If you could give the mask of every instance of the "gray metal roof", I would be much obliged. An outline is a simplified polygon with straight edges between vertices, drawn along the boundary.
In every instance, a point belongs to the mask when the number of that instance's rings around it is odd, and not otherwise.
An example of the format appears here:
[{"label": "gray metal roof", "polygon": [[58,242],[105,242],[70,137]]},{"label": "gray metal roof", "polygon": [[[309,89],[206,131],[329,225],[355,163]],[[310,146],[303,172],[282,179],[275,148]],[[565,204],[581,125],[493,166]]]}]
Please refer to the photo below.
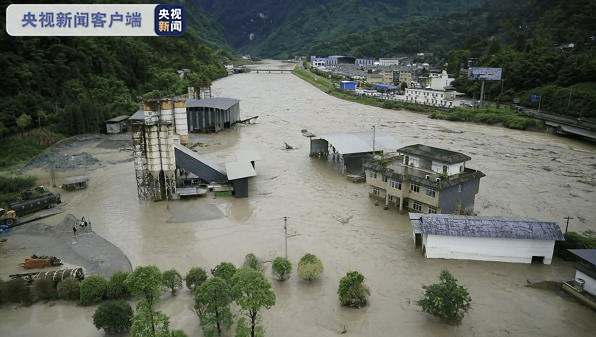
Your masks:
[{"label": "gray metal roof", "polygon": [[568,249],[568,251],[586,261],[591,264],[595,265],[596,267],[596,249]]},{"label": "gray metal roof", "polygon": [[121,115],[119,116],[118,116],[108,120],[106,120],[106,123],[118,123],[128,119],[131,116],[125,115]]},{"label": "gray metal roof", "polygon": [[175,152],[176,166],[184,169],[196,175],[205,181],[210,182],[214,181],[220,183],[227,181],[225,170],[215,163],[210,161],[182,145],[174,144]]},{"label": "gray metal roof", "polygon": [[532,219],[522,218],[489,217],[473,216],[466,216],[446,214],[419,214],[415,216],[410,215],[410,218],[417,218],[412,221],[418,221],[422,233],[432,235],[467,237],[504,238],[513,239],[554,240],[564,240],[560,227],[556,222],[550,222]]},{"label": "gray metal roof", "polygon": [[413,145],[407,146],[401,148],[396,151],[398,152],[421,157],[426,158],[448,164],[458,163],[467,161],[471,159],[471,157],[461,153],[443,149],[433,147],[420,144]]},{"label": "gray metal roof", "polygon": [[225,165],[227,175],[229,180],[234,180],[243,178],[252,177],[256,176],[256,172],[250,162],[246,161],[240,161],[236,162],[226,162]]},{"label": "gray metal roof", "polygon": [[141,108],[131,116],[130,117],[129,119],[132,120],[139,121],[143,121],[144,123],[145,116],[144,112],[144,108],[142,105]]},{"label": "gray metal roof", "polygon": [[196,108],[200,107],[213,108],[217,109],[226,110],[239,103],[239,100],[231,98],[217,97],[208,98],[199,100],[193,100],[191,99],[187,100],[186,105],[187,108]]},{"label": "gray metal roof", "polygon": [[[363,132],[344,133],[323,135],[315,138],[318,139],[326,139],[335,149],[335,150],[341,154],[365,153],[373,151],[373,131],[365,131]],[[380,132],[375,132],[374,139],[375,151],[384,150],[394,151],[401,145],[399,141],[390,136]]]}]

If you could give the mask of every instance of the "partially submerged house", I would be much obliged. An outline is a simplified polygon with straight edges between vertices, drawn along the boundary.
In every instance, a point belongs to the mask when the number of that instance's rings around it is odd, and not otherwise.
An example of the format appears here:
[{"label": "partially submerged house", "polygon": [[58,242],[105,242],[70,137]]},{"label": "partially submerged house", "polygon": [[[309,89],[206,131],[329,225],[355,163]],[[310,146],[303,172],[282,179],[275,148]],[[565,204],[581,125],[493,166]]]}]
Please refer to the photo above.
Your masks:
[{"label": "partially submerged house", "polygon": [[563,283],[563,289],[570,293],[587,305],[596,310],[596,249],[569,249],[568,251],[579,258],[579,262],[576,266],[576,271],[573,281],[568,281]]},{"label": "partially submerged house", "polygon": [[125,132],[128,130],[128,126],[129,122],[128,119],[131,117],[127,115],[123,115],[112,118],[106,121],[106,132],[109,134],[116,134]]},{"label": "partially submerged house", "polygon": [[440,258],[525,263],[538,263],[551,264],[555,241],[564,240],[560,227],[557,223],[532,219],[518,218],[488,217],[436,214],[410,213],[410,219],[415,245],[420,248],[427,258]]},{"label": "partially submerged house", "polygon": [[394,149],[400,146],[400,143],[391,136],[371,130],[367,132],[360,132],[329,134],[320,136],[308,135],[310,139],[310,157],[318,157],[327,158],[337,162],[341,166],[342,170],[351,173],[358,174],[364,172],[364,165],[370,158],[373,154],[382,152],[383,150]]},{"label": "partially submerged house", "polygon": [[393,206],[401,210],[403,209],[426,213],[445,213],[468,214],[473,213],[475,197],[479,190],[480,179],[486,175],[480,171],[468,168],[465,163],[472,158],[461,153],[419,144],[398,148],[397,153],[388,155],[364,165],[367,183],[372,187],[369,193],[370,198],[384,201],[386,207]]}]

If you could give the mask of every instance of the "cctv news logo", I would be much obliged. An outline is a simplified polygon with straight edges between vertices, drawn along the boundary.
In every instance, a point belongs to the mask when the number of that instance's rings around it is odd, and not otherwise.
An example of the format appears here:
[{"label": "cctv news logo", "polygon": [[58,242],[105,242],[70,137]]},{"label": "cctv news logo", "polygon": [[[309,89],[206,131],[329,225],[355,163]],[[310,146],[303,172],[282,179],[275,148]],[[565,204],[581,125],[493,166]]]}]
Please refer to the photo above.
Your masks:
[{"label": "cctv news logo", "polygon": [[128,5],[124,4],[114,5],[85,5],[75,4],[45,5],[10,5],[6,11],[6,29],[8,34],[15,36],[180,36],[184,34],[186,29],[186,15],[185,8],[181,5]]}]

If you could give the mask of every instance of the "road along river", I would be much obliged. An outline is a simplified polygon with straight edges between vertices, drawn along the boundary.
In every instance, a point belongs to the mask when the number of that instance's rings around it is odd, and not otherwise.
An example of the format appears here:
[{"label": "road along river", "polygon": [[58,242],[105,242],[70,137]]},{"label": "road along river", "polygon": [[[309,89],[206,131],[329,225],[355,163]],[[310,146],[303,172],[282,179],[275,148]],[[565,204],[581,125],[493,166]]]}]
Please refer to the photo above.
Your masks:
[{"label": "road along river", "polygon": [[[419,143],[465,153],[473,158],[466,166],[485,172],[476,201],[478,215],[531,217],[564,223],[563,217],[572,216],[569,231],[596,230],[596,146],[550,134],[511,130],[499,127],[428,119],[425,115],[366,106],[340,100],[329,96],[290,74],[244,73],[222,79],[213,84],[213,95],[240,99],[242,119],[259,115],[255,124],[244,125],[212,135],[192,135],[202,145],[195,148],[208,158],[221,163],[234,159],[236,153],[249,149],[258,153],[262,159],[256,162],[257,176],[250,181],[248,199],[208,197],[196,200],[157,202],[138,201],[132,161],[116,160],[131,153],[101,148],[90,142],[72,152],[86,152],[107,163],[103,168],[85,173],[92,178],[88,190],[63,194],[69,213],[92,218],[93,230],[120,248],[134,266],[153,264],[163,269],[175,268],[183,275],[194,265],[208,269],[226,260],[240,266],[246,253],[252,252],[265,261],[284,254],[284,216],[288,216],[288,257],[295,265],[303,254],[310,252],[321,258],[325,268],[321,278],[311,282],[300,280],[295,273],[285,282],[272,281],[278,301],[272,309],[263,311],[261,323],[269,336],[335,336],[345,328],[349,336],[592,336],[596,328],[595,312],[559,293],[526,287],[527,280],[561,280],[571,278],[574,273],[573,265],[555,258],[552,265],[536,265],[454,260],[426,260],[414,246],[406,213],[383,209],[369,200],[366,184],[351,184],[330,163],[308,157],[309,142],[299,131],[306,129],[316,134],[372,130],[392,135],[404,145]],[[0,311],[0,336],[62,336],[65,331],[78,336],[102,336],[91,323],[92,308],[80,308],[66,302],[53,304],[38,304],[25,308],[2,307]],[[422,311],[415,303],[423,294],[422,286],[437,282],[442,268],[447,268],[469,291],[473,300],[471,308],[460,324],[448,324]],[[172,328],[182,329],[190,336],[201,336],[198,318],[193,314],[191,293],[185,288],[175,297],[164,295],[159,308],[171,317]],[[363,273],[372,292],[368,306],[360,309],[341,308],[336,292],[339,279],[352,269]],[[57,216],[45,221],[51,225],[59,223],[63,217]],[[272,61],[263,67],[286,66]],[[294,146],[295,150],[284,150],[284,142]],[[266,275],[270,277],[270,264],[266,264]]]}]

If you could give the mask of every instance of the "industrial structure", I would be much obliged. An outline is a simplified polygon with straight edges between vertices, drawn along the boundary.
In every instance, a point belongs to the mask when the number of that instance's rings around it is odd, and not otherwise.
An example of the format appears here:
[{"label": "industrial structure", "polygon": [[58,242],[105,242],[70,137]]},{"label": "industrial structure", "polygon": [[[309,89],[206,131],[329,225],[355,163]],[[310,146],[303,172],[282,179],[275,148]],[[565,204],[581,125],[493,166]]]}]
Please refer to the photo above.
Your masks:
[{"label": "industrial structure", "polygon": [[415,245],[422,249],[423,254],[428,258],[437,258],[526,263],[551,264],[555,242],[564,239],[558,223],[522,218],[485,217],[444,214],[409,213]]},{"label": "industrial structure", "polygon": [[[254,158],[241,160],[233,163],[225,163],[230,172],[183,146],[189,143],[189,131],[219,131],[240,122],[239,101],[231,98],[208,98],[197,100],[174,97],[145,99],[142,108],[130,118],[132,131],[134,164],[138,195],[139,199],[147,199],[160,200],[177,198],[181,195],[200,195],[209,184],[212,189],[228,189],[231,184],[237,197],[248,197],[248,178],[256,175],[254,168]],[[190,180],[192,186],[187,186]]]}]

